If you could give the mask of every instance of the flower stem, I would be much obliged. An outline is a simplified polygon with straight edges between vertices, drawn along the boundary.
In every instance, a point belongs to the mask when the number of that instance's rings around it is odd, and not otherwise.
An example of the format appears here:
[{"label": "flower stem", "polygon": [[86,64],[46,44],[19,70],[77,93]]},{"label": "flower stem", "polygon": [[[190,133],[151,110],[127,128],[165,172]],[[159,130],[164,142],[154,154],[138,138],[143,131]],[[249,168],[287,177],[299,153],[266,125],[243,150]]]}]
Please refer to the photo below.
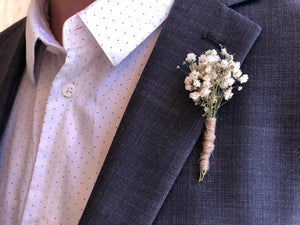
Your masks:
[{"label": "flower stem", "polygon": [[207,172],[209,168],[209,159],[214,149],[215,132],[216,122],[216,118],[207,117],[205,121],[206,131],[204,132],[203,139],[203,149],[200,155],[199,164],[200,173],[199,182],[203,181],[204,177]]},{"label": "flower stem", "polygon": [[201,173],[200,174],[198,182],[202,182],[207,171],[203,170],[199,172]]}]

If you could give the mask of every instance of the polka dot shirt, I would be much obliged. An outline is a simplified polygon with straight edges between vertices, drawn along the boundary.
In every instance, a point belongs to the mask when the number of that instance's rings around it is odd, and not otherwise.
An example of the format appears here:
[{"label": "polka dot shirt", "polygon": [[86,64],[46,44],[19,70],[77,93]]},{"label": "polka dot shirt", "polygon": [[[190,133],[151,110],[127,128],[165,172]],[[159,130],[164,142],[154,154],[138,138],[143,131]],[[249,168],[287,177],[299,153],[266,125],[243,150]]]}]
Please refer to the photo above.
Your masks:
[{"label": "polka dot shirt", "polygon": [[27,67],[0,147],[1,151],[0,168],[0,224],[77,224],[83,212],[125,110],[161,30],[161,24],[166,18],[172,4],[173,0],[155,1],[121,1],[117,0],[97,1],[67,20],[63,28],[63,48],[53,37],[47,21],[48,9],[45,1],[33,0],[29,10],[26,30],[27,60]]}]

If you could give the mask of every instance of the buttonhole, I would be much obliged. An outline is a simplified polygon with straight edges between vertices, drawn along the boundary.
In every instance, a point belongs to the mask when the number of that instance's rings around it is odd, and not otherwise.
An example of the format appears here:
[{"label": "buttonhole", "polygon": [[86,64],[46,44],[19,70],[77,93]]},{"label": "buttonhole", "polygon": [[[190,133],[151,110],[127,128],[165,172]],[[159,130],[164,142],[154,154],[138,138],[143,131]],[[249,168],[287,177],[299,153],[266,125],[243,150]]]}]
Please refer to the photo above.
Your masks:
[{"label": "buttonhole", "polygon": [[222,43],[213,37],[211,33],[207,33],[207,34],[202,35],[202,39],[214,46],[214,47],[220,51],[221,51],[222,48],[226,48],[226,46]]}]

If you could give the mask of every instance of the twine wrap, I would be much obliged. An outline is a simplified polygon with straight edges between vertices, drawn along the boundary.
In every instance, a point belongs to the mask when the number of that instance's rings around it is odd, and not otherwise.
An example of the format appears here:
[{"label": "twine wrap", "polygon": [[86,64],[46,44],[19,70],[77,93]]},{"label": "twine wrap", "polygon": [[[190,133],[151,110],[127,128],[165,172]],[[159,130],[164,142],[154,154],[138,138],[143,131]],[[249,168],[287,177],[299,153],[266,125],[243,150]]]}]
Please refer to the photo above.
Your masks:
[{"label": "twine wrap", "polygon": [[200,155],[199,164],[200,172],[199,183],[201,180],[202,182],[205,175],[209,168],[209,159],[214,149],[214,141],[216,137],[215,134],[216,122],[216,118],[208,117],[205,121],[206,131],[204,132],[203,141],[203,149],[201,154]]}]

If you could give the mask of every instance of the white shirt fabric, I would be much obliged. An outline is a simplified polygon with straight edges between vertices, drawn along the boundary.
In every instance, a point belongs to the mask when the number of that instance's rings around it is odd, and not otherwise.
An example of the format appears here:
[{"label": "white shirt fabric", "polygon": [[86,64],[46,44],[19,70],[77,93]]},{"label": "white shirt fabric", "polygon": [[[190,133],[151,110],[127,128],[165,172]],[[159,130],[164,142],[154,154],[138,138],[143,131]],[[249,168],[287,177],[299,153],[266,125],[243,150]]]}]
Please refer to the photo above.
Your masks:
[{"label": "white shirt fabric", "polygon": [[1,151],[0,164],[0,224],[16,225],[21,224],[77,224],[82,214],[109,149],[124,112],[157,39],[161,29],[160,25],[165,20],[174,0],[129,1],[113,0],[95,2],[66,21],[63,28],[63,48],[53,37],[48,24],[48,3],[44,0],[33,0],[29,9],[26,30],[26,54],[27,66],[0,147]]}]

